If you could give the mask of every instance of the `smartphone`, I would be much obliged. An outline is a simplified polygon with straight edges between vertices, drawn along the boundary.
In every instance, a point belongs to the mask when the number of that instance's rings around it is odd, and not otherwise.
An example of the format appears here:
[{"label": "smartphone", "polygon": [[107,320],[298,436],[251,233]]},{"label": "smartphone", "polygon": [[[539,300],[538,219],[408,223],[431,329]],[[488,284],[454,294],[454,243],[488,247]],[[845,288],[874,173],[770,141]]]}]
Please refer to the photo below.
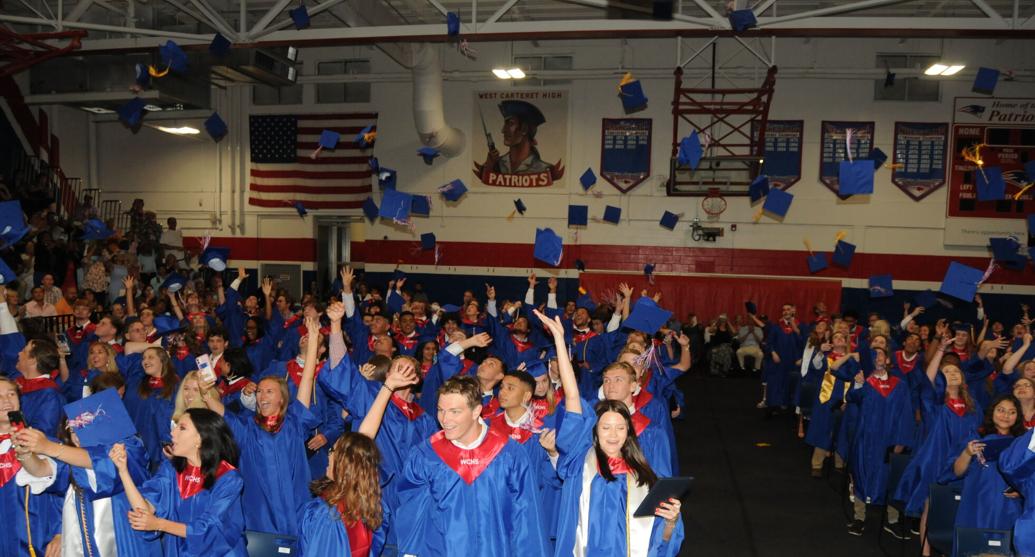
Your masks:
[{"label": "smartphone", "polygon": [[217,380],[216,375],[211,363],[209,355],[203,354],[195,358],[197,368],[202,379],[207,382],[213,383]]},{"label": "smartphone", "polygon": [[25,420],[23,415],[21,411],[11,411],[7,412],[12,432],[16,433],[21,431],[25,429]]},{"label": "smartphone", "polygon": [[70,344],[67,336],[65,333],[59,332],[56,336],[56,342],[61,353],[71,353]]}]

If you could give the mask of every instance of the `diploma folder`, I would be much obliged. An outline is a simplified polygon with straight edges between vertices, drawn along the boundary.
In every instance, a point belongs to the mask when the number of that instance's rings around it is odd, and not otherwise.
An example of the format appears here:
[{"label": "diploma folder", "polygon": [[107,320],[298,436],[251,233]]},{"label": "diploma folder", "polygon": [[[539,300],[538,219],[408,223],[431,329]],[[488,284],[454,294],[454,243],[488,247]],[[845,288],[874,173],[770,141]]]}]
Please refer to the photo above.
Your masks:
[{"label": "diploma folder", "polygon": [[295,537],[278,534],[267,533],[249,530],[245,532],[246,534],[247,545],[246,549],[249,557],[282,557],[295,555],[297,546]]},{"label": "diploma folder", "polygon": [[659,478],[634,513],[633,517],[646,517],[655,515],[655,509],[659,507],[660,503],[664,502],[671,498],[681,500],[688,496],[694,477],[671,477],[669,478]]},{"label": "diploma folder", "polygon": [[981,452],[986,462],[994,462],[998,461],[1000,454],[1009,448],[1015,440],[1011,437],[1001,438],[985,440],[978,440],[986,445]]}]

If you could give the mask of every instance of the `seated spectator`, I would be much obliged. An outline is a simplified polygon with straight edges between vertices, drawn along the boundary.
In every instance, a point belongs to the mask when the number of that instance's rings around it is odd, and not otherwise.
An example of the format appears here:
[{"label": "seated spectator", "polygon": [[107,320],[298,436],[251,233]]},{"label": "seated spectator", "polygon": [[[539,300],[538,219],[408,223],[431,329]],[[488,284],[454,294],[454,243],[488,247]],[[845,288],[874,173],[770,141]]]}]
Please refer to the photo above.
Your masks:
[{"label": "seated spectator", "polygon": [[44,288],[37,286],[32,289],[31,294],[31,298],[24,306],[24,317],[30,318],[35,317],[43,317],[54,316],[57,314],[54,305],[47,303],[44,298],[45,297]]},{"label": "seated spectator", "polygon": [[[761,344],[764,334],[761,328],[751,323],[746,322],[741,315],[736,315],[735,322],[737,329],[737,338],[739,345],[736,351],[736,356],[740,367],[745,371],[755,372],[759,369],[763,358],[763,353],[761,349]],[[746,357],[751,356],[754,360],[750,370],[748,368],[746,364]]]}]

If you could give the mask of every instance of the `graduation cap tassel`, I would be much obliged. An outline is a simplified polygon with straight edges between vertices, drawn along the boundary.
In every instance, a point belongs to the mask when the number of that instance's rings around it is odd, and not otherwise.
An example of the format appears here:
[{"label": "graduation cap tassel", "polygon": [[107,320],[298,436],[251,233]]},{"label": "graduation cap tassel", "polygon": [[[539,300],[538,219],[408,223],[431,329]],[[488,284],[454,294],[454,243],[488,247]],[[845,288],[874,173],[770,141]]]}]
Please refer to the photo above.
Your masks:
[{"label": "graduation cap tassel", "polygon": [[985,144],[976,144],[970,147],[967,147],[962,150],[961,155],[964,159],[975,164],[978,168],[987,183],[988,182],[988,178],[983,168],[984,161],[982,160],[980,152],[982,148],[986,146]]},{"label": "graduation cap tassel", "polygon": [[845,132],[845,141],[847,157],[849,162],[853,162],[853,158],[851,145],[855,130],[852,128],[848,128]]},{"label": "graduation cap tassel", "polygon": [[993,273],[997,267],[994,257],[989,261],[988,267],[982,277],[977,284],[977,288],[980,288],[983,283],[988,280]]},{"label": "graduation cap tassel", "polygon": [[810,256],[814,255],[811,243],[807,238],[803,238],[803,243]]},{"label": "graduation cap tassel", "polygon": [[841,230],[843,231],[838,231],[835,236],[835,242],[839,242],[843,240],[847,235],[846,231]]},{"label": "graduation cap tassel", "polygon": [[310,157],[312,160],[316,160],[323,149],[323,146],[319,146],[311,153]]}]

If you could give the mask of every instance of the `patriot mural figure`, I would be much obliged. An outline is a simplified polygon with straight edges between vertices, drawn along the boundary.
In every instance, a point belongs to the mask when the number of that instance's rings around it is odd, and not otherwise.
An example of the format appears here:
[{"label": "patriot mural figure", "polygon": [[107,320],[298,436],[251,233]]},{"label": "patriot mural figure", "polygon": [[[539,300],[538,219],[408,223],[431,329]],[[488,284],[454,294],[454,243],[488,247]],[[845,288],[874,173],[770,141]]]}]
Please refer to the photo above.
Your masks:
[{"label": "patriot mural figure", "polygon": [[495,186],[524,187],[542,187],[551,185],[563,176],[564,170],[560,160],[554,165],[543,160],[537,148],[536,135],[539,127],[547,122],[540,110],[531,103],[519,100],[504,100],[498,106],[504,120],[502,129],[503,143],[509,150],[501,155],[497,149],[487,127],[483,125],[489,149],[484,165],[475,164],[474,172],[484,184]]}]

